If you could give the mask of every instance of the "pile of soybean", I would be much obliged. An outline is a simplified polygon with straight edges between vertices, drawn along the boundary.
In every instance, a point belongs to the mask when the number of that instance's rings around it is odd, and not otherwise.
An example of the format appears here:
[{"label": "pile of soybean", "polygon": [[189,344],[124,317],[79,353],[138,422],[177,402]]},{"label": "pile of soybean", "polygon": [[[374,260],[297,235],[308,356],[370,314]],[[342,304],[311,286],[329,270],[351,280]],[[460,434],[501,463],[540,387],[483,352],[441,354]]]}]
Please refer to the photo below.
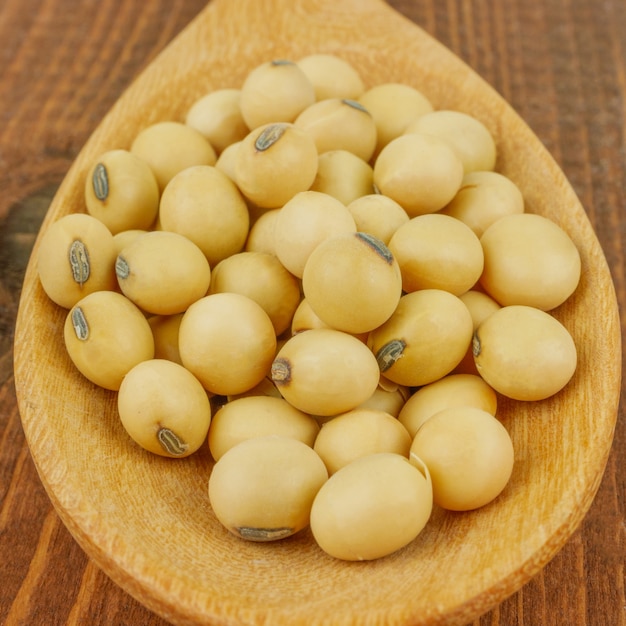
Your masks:
[{"label": "pile of soybean", "polygon": [[366,560],[384,557],[413,541],[427,524],[434,506],[457,511],[475,510],[502,493],[514,468],[514,451],[510,435],[496,415],[498,394],[522,401],[539,401],[559,392],[570,380],[576,367],[577,351],[569,331],[549,313],[572,295],[580,279],[581,259],[571,239],[554,221],[526,211],[519,186],[497,171],[496,142],[484,123],[462,111],[436,110],[421,90],[405,84],[386,83],[367,88],[353,65],[335,55],[313,54],[297,61],[269,60],[251,71],[239,89],[219,89],[194,102],[183,121],[164,121],[142,128],[131,145],[103,153],[85,176],[84,212],[58,218],[42,239],[38,254],[39,279],[47,295],[68,312],[63,337],[71,360],[88,381],[117,392],[120,421],[133,441],[154,454],[181,459],[207,445],[215,462],[208,480],[208,498],[218,520],[236,536],[253,541],[276,541],[308,528],[323,551],[342,560]]}]

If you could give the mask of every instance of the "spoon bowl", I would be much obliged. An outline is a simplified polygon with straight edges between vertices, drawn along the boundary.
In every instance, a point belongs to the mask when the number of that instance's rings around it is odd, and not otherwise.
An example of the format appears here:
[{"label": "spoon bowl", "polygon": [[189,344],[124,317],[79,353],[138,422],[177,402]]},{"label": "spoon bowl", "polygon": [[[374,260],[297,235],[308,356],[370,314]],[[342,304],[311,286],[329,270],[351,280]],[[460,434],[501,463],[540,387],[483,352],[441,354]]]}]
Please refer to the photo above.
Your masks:
[{"label": "spoon bowl", "polygon": [[620,327],[615,293],[606,261],[586,214],[562,172],[536,136],[494,89],[437,41],[379,0],[213,0],[123,94],[82,149],[56,194],[42,226],[42,233],[63,214],[84,211],[84,178],[92,162],[105,150],[128,147],[139,130],[159,120],[181,120],[194,100],[216,88],[240,87],[246,74],[262,61],[279,58],[297,59],[317,51],[337,54],[356,66],[367,86],[393,81],[414,85],[439,109],[458,109],[479,118],[495,136],[498,152],[497,170],[511,178],[523,192],[527,210],[551,218],[569,234],[582,255],[582,277],[574,296],[552,313],[570,330],[579,351],[579,364],[573,379],[562,392],[543,402],[523,403],[500,399],[499,416],[511,434],[517,456],[513,475],[504,492],[493,503],[473,512],[453,513],[437,509],[419,538],[398,552],[377,561],[352,563],[335,560],[320,551],[308,530],[273,544],[246,543],[230,534],[217,522],[208,502],[207,487],[212,461],[207,447],[187,459],[173,460],[150,455],[131,443],[117,418],[116,394],[93,386],[77,372],[64,350],[62,329],[66,312],[49,301],[39,283],[34,259],[30,262],[25,277],[15,335],[15,381],[23,427],[42,482],[61,519],[84,550],[116,583],[155,612],[175,624],[264,625],[342,624],[406,626],[469,623],[519,589],[548,562],[576,530],[596,494],[611,447],[619,397],[621,369]]}]

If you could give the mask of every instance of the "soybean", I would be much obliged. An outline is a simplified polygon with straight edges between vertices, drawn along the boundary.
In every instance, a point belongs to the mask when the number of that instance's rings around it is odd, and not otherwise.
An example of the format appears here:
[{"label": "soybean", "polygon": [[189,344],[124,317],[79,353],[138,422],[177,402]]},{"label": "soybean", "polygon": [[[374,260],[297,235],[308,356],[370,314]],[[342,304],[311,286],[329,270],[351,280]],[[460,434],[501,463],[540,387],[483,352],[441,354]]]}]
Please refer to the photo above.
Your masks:
[{"label": "soybean", "polygon": [[153,359],[139,363],[128,372],[121,383],[117,400],[119,414],[122,424],[129,435],[139,446],[154,454],[172,458],[184,458],[194,453],[205,443],[211,420],[211,406],[206,392],[198,380],[183,366],[169,360]]},{"label": "soybean", "polygon": [[336,558],[348,561],[361,561],[377,559],[391,554],[411,543],[421,533],[430,517],[433,505],[432,485],[428,469],[423,465],[418,468],[405,457],[394,453],[378,453],[356,459],[335,473],[323,484],[313,502],[310,518],[311,531],[318,545],[327,553]]},{"label": "soybean", "polygon": [[103,290],[115,290],[116,280],[114,267],[116,251],[113,235],[103,223],[93,216],[78,213],[64,216],[52,224],[42,237],[37,254],[37,270],[41,285],[49,298],[61,307],[69,309],[88,294]]},{"label": "soybean", "polygon": [[160,196],[159,187],[156,178],[147,162],[136,155],[126,150],[117,149],[106,152],[99,157],[89,170],[85,182],[85,205],[88,213],[101,221],[114,235],[124,230],[149,230],[157,218]]},{"label": "soybean", "polygon": [[258,542],[276,541],[291,536],[309,526],[311,509],[315,496],[328,477],[326,469],[322,461],[312,448],[300,441],[290,437],[268,436],[249,439],[236,445],[225,453],[215,464],[209,477],[208,494],[212,510],[224,527],[233,534],[242,539]]},{"label": "soybean", "polygon": [[468,511],[484,506],[495,499],[505,488],[512,474],[514,462],[514,448],[508,432],[502,423],[488,412],[477,408],[464,406],[445,409],[437,413],[427,420],[417,432],[411,447],[411,458],[416,457],[428,467],[432,480],[434,502],[443,508],[458,511]]},{"label": "soybean", "polygon": [[112,291],[98,291],[86,296],[75,304],[68,312],[64,326],[64,340],[69,357],[76,367],[88,380],[103,388],[116,391],[120,388],[123,378],[134,366],[143,361],[152,359],[154,355],[154,341],[150,325],[141,310],[122,294]]}]

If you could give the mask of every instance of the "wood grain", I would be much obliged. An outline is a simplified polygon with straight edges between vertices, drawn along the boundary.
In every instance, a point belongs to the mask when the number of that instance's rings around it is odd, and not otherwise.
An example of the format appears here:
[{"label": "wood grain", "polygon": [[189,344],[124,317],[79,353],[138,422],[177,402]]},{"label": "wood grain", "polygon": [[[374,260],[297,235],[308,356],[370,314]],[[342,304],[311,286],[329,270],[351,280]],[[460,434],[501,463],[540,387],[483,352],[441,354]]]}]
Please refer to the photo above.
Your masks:
[{"label": "wood grain", "polygon": [[[0,91],[4,121],[0,132],[3,194],[0,200],[1,237],[0,328],[0,412],[2,428],[0,540],[6,557],[0,566],[0,617],[7,623],[126,623],[163,624],[122,592],[88,561],[51,510],[24,444],[16,408],[11,365],[12,329],[23,270],[38,224],[57,185],[95,125],[134,75],[203,5],[199,3],[76,2],[77,11],[58,11],[56,2],[9,2],[1,10],[3,70]],[[610,265],[620,302],[624,304],[624,137],[624,7],[616,0],[598,6],[590,2],[514,3],[392,3],[459,54],[508,99],[536,131],[562,165],[588,211]],[[612,454],[596,500],[580,529],[551,563],[520,592],[481,619],[480,624],[624,624],[624,480],[618,469],[625,453],[623,425],[619,422]]]}]

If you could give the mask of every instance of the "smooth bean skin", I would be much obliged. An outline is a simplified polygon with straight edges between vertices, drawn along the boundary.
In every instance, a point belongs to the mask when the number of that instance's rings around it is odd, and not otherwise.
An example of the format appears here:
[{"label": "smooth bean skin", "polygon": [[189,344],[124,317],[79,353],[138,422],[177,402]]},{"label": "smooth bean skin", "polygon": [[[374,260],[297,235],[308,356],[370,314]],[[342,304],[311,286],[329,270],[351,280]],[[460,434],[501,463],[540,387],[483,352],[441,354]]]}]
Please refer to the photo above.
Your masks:
[{"label": "smooth bean skin", "polygon": [[313,417],[295,408],[282,398],[268,395],[238,397],[228,402],[215,413],[209,430],[208,443],[213,458],[217,461],[230,449],[242,441],[253,438],[273,435],[294,438],[313,448],[320,427]]},{"label": "smooth bean skin", "polygon": [[248,297],[257,302],[270,317],[277,336],[281,334],[290,326],[293,315],[300,302],[300,285],[296,278],[290,274],[274,255],[260,252],[240,252],[224,259],[213,269],[209,294],[227,292],[239,293]]},{"label": "smooth bean skin", "polygon": [[249,439],[241,442],[230,449],[215,463],[209,478],[208,491],[211,507],[216,516],[228,531],[245,540],[263,542],[280,540],[301,531],[309,525],[311,508],[314,498],[328,477],[325,466],[313,449],[301,441],[290,437],[267,436]]},{"label": "smooth bean skin", "polygon": [[302,278],[307,260],[312,252],[321,242],[334,236],[356,232],[355,222],[345,205],[332,196],[318,191],[304,191],[295,195],[281,208],[274,225],[274,246],[276,255],[284,266],[296,277]]},{"label": "smooth bean skin", "polygon": [[361,409],[367,409],[383,411],[397,418],[400,412],[410,395],[409,388],[399,385],[394,385],[390,387],[386,387],[379,383],[379,385],[371,396],[356,408]]},{"label": "smooth bean skin", "polygon": [[251,225],[245,245],[244,250],[248,252],[254,252],[270,254],[276,256],[274,238],[274,232],[275,222],[278,216],[280,209],[271,209],[263,212]]},{"label": "smooth bean skin", "polygon": [[565,326],[550,314],[534,307],[519,305],[504,306],[488,317],[475,331],[472,345],[477,371],[496,392],[517,400],[536,401],[547,398],[559,392],[573,377],[577,364],[577,350],[574,340]]},{"label": "smooth bean skin", "polygon": [[398,263],[389,250],[380,240],[364,233],[359,232],[329,238],[319,244],[308,257],[302,276],[302,290],[307,301],[318,317],[331,327],[353,334],[369,332],[382,324],[393,314],[402,294],[402,277]]},{"label": "smooth bean skin", "polygon": [[131,230],[127,230],[121,231],[114,235],[114,240],[116,251],[116,257],[127,246],[131,244],[137,237],[152,231],[146,230],[139,230],[133,229]]},{"label": "smooth bean skin", "polygon": [[484,271],[479,281],[484,290],[502,305],[526,305],[549,311],[566,301],[575,291],[581,277],[581,260],[577,247],[566,232],[552,220],[537,214],[523,213],[503,217],[495,222],[484,232],[480,239],[484,254]]},{"label": "smooth bean skin", "polygon": [[400,204],[410,217],[436,212],[445,207],[454,197],[460,188],[464,172],[461,160],[446,141],[438,137],[422,134],[413,133],[402,135],[392,140],[382,149],[374,164],[374,182],[380,193],[388,196]]},{"label": "smooth bean skin", "polygon": [[295,335],[306,330],[310,330],[316,328],[329,328],[329,326],[317,316],[310,306],[305,297],[303,297],[294,313],[291,325],[291,334]]},{"label": "smooth bean skin", "polygon": [[226,396],[245,392],[261,382],[269,370],[276,351],[276,338],[271,320],[261,306],[246,296],[234,293],[219,293],[205,296],[191,305],[185,312],[179,328],[179,349],[182,362],[200,381],[206,389],[212,393]]},{"label": "smooth bean skin", "polygon": [[231,144],[241,141],[248,134],[249,129],[244,120],[240,109],[241,89],[225,89],[212,91],[195,101],[187,112],[185,119],[186,124],[200,132],[209,142],[219,156]]},{"label": "smooth bean skin", "polygon": [[472,317],[475,329],[490,315],[501,307],[491,296],[477,289],[472,289],[460,295],[459,297],[467,307]]},{"label": "smooth bean skin", "polygon": [[317,173],[310,190],[325,193],[334,197],[346,205],[364,195],[374,193],[373,178],[373,170],[370,164],[351,152],[339,149],[325,152],[319,155]]},{"label": "smooth bean skin", "polygon": [[389,240],[389,249],[398,262],[402,276],[402,285],[405,292],[411,292],[423,289],[442,289],[458,296],[470,289],[476,284],[482,275],[484,264],[484,255],[480,240],[466,224],[452,217],[438,213],[416,216],[398,228]]},{"label": "smooth bean skin", "polygon": [[195,166],[186,169],[174,177],[163,193],[160,208],[160,220],[162,229],[183,235],[197,245],[205,255],[211,267],[223,259],[242,250],[248,234],[250,219],[247,205],[242,195],[234,183],[222,172],[213,166]]},{"label": "smooth bean skin", "polygon": [[392,453],[378,453],[359,458],[339,470],[329,478],[320,489],[313,503],[310,520],[311,531],[318,545],[330,556],[347,561],[361,561],[379,559],[395,552],[415,540],[427,524],[431,514],[433,502],[432,485],[428,471],[425,467],[418,468],[403,456]]},{"label": "smooth bean skin", "polygon": [[454,217],[469,226],[479,238],[488,227],[501,217],[513,214],[519,214],[524,212],[524,199],[521,191],[515,183],[504,175],[494,171],[473,171],[466,174],[463,178],[460,189],[450,203],[439,212]]},{"label": "smooth bean skin", "polygon": [[495,416],[497,409],[497,393],[478,375],[456,373],[447,375],[440,379],[417,389],[407,400],[398,414],[398,419],[405,427],[413,438],[421,426],[433,415],[440,411],[448,408],[468,406],[482,409]]},{"label": "smooth bean skin", "polygon": [[194,453],[205,443],[211,420],[211,406],[206,392],[198,380],[183,366],[168,360],[152,359],[138,364],[128,372],[121,383],[117,399],[118,411],[121,422],[129,436],[142,448],[154,454],[171,458],[184,458]]},{"label": "smooth bean skin", "polygon": [[475,117],[463,112],[450,110],[436,110],[419,117],[405,129],[405,133],[421,133],[435,136],[447,141],[462,162],[464,172],[481,171],[490,171],[495,168],[497,153],[496,145],[492,134],[482,122]]},{"label": "smooth bean skin", "polygon": [[258,384],[246,391],[236,394],[230,394],[226,396],[227,401],[230,402],[245,397],[251,397],[266,396],[283,399],[280,393],[274,384],[268,376],[265,376]]},{"label": "smooth bean skin", "polygon": [[364,83],[358,71],[347,61],[333,54],[315,53],[298,59],[297,64],[309,79],[314,88],[316,101],[335,98],[357,99],[364,91]]},{"label": "smooth bean skin", "polygon": [[[306,330],[325,328],[332,328],[322,320],[317,315],[312,309],[306,298],[303,297],[295,311],[291,323],[291,335],[295,335]],[[368,333],[348,333],[365,343],[367,340]]]},{"label": "smooth bean skin", "polygon": [[216,160],[215,167],[227,176],[231,181],[236,182],[236,156],[242,140],[240,140],[225,147]]},{"label": "smooth bean skin", "polygon": [[383,83],[370,88],[359,97],[359,101],[370,113],[374,119],[377,130],[377,136],[376,155],[391,141],[403,134],[409,124],[422,115],[433,111],[433,105],[423,93],[413,87],[400,83]]},{"label": "smooth bean skin", "polygon": [[116,248],[113,235],[104,224],[94,217],[86,214],[78,213],[64,216],[53,223],[43,236],[37,254],[37,270],[40,282],[47,296],[62,308],[69,309],[88,294],[98,291],[116,289],[115,264]]},{"label": "smooth bean skin", "polygon": [[278,352],[271,366],[271,378],[278,388],[283,397],[295,407],[311,415],[330,416],[351,410],[369,398],[377,387],[379,376],[379,370],[374,356],[363,342],[349,334],[332,329],[322,329],[303,331],[289,338]]},{"label": "smooth bean skin", "polygon": [[433,289],[425,289],[403,295],[391,317],[383,324],[368,334],[368,345],[376,357],[381,373],[388,379],[398,384],[412,387],[421,386],[435,381],[450,373],[460,362],[472,340],[473,325],[468,309],[458,297],[446,291]]},{"label": "smooth bean skin", "polygon": [[125,375],[137,364],[154,357],[154,340],[149,323],[138,307],[122,294],[111,291],[98,291],[86,296],[74,305],[67,314],[64,326],[64,341],[69,356],[76,367],[88,380],[101,387],[115,391],[119,389]]},{"label": "smooth bean skin", "polygon": [[[478,289],[472,289],[459,296],[461,300],[467,307],[472,319],[474,331],[492,313],[501,308],[501,305],[490,296],[482,291]],[[470,345],[464,357],[454,370],[454,373],[464,374],[478,374],[471,345]]]},{"label": "smooth bean skin", "polygon": [[171,315],[184,312],[191,304],[207,294],[211,278],[211,272],[209,264],[202,250],[190,240],[178,233],[163,231],[152,231],[134,240],[119,253],[116,262],[116,274],[122,292],[140,308],[149,313],[161,315]]},{"label": "smooth bean skin", "polygon": [[215,165],[217,154],[209,142],[200,132],[180,122],[166,121],[153,124],[140,131],[136,136],[131,145],[130,151],[149,164],[155,176],[161,192],[176,174],[189,167],[197,165]]},{"label": "smooth bean skin", "polygon": [[318,166],[318,154],[314,139],[309,133],[289,123],[272,122],[254,129],[242,140],[234,158],[235,179],[240,190],[248,200],[260,208],[269,209],[281,207],[298,193],[309,189],[315,178]]},{"label": "smooth bean skin", "polygon": [[432,480],[434,502],[443,508],[456,511],[476,510],[494,500],[505,488],[512,474],[514,462],[514,449],[510,436],[501,422],[483,409],[465,406],[445,409],[437,413],[425,422],[415,435],[411,448],[411,457],[415,456],[428,467]]},{"label": "smooth bean skin", "polygon": [[377,137],[376,125],[370,113],[361,105],[353,100],[334,98],[316,102],[309,106],[295,119],[294,124],[308,133],[313,137],[319,154],[334,150],[345,150],[355,155],[366,162],[370,160],[375,150]]},{"label": "smooth bean skin", "polygon": [[148,318],[148,322],[151,328],[153,335],[155,347],[155,358],[160,359],[166,359],[182,365],[178,343],[178,337],[180,324],[184,313],[169,315],[153,315]]},{"label": "smooth bean skin", "polygon": [[388,246],[392,236],[399,227],[407,223],[410,219],[408,215],[400,205],[389,197],[376,193],[362,195],[348,203],[347,207],[355,221],[358,231],[371,234],[379,239]]},{"label": "smooth bean skin", "polygon": [[240,107],[243,120],[252,131],[266,124],[278,122],[293,122],[302,110],[315,102],[315,88],[303,70],[295,63],[289,60],[278,59],[262,63],[249,72],[241,87]]},{"label": "smooth bean skin", "polygon": [[147,162],[127,150],[118,149],[104,152],[93,164],[87,174],[85,181],[85,205],[88,213],[101,221],[114,235],[125,230],[147,230],[153,225],[158,213],[160,194],[156,178]]},{"label": "smooth bean skin", "polygon": [[408,458],[412,440],[406,428],[394,417],[386,412],[369,409],[358,408],[333,418],[324,424],[316,438],[313,448],[324,461],[330,476],[350,462],[367,455],[383,452],[395,453]]}]

